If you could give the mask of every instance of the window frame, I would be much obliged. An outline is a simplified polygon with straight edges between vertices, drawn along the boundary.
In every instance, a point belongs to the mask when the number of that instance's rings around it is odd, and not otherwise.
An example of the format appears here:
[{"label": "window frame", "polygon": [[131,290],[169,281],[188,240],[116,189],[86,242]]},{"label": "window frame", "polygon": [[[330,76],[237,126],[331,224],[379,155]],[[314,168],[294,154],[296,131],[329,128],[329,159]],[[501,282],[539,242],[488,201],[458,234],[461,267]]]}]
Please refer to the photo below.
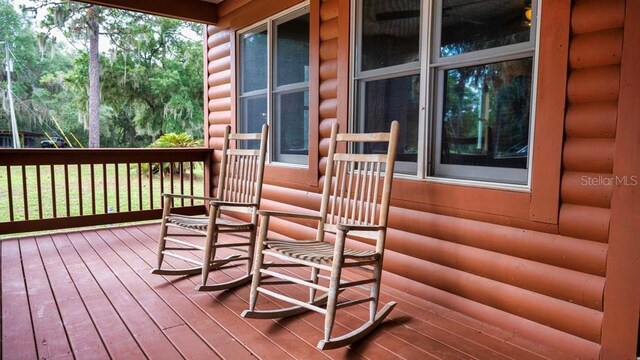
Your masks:
[{"label": "window frame", "polygon": [[[397,172],[394,176],[405,179],[449,184],[527,192],[531,190],[532,180],[534,139],[537,102],[538,72],[540,28],[539,24],[540,0],[532,0],[532,14],[530,36],[527,42],[513,44],[444,57],[440,56],[441,28],[441,10],[443,0],[421,0],[420,5],[420,31],[418,68],[417,73],[420,78],[420,98],[418,120],[418,155],[416,163],[417,169],[411,174]],[[529,131],[529,146],[526,169],[473,166],[485,171],[522,170],[526,172],[526,184],[498,181],[491,179],[465,179],[443,175],[436,175],[435,165],[440,147],[442,126],[438,128],[437,124],[442,122],[442,108],[444,92],[440,87],[446,70],[461,67],[488,64],[502,61],[532,57],[531,92]],[[364,113],[360,109],[363,105],[363,84],[367,81],[398,77],[415,73],[414,62],[366,71],[361,71],[362,45],[362,0],[352,1],[351,11],[352,25],[350,32],[353,45],[350,54],[351,87],[350,116],[351,131],[355,131],[364,124]],[[470,165],[446,165],[461,168]],[[397,162],[397,167],[403,168],[402,163]]]},{"label": "window frame", "polygon": [[[351,38],[355,46],[351,48],[350,58],[354,60],[350,62],[351,80],[351,95],[350,108],[354,110],[350,111],[350,131],[356,132],[365,126],[365,114],[363,110],[366,94],[366,83],[371,82],[417,75],[419,79],[419,90],[422,95],[423,73],[422,69],[424,28],[424,19],[421,15],[420,22],[418,57],[416,61],[368,70],[362,70],[362,26],[363,0],[354,0],[351,9],[353,26],[351,30]],[[424,143],[421,139],[421,134],[424,127],[421,120],[423,108],[422,101],[423,96],[419,96],[418,113],[418,131],[417,158],[416,162],[396,161],[396,175],[403,177],[415,178],[421,170],[419,164],[424,156]],[[421,14],[425,8],[425,0],[420,0],[420,6]]]},{"label": "window frame", "polygon": [[[306,125],[308,150],[307,155],[291,155],[283,154],[277,155],[279,160],[276,160],[276,150],[281,140],[281,135],[278,130],[281,113],[276,113],[276,99],[278,95],[306,90],[310,98],[312,82],[310,77],[306,82],[276,86],[277,67],[273,65],[277,63],[277,51],[276,46],[277,26],[288,21],[305,14],[309,15],[311,29],[311,8],[309,0],[300,3],[239,29],[235,33],[235,41],[238,46],[238,51],[234,62],[236,67],[236,83],[237,95],[235,99],[237,106],[235,113],[238,128],[248,128],[248,119],[243,118],[243,104],[242,99],[262,97],[266,95],[267,107],[267,123],[270,127],[267,150],[267,163],[288,168],[308,169],[312,160],[311,152],[313,151],[309,139],[311,135],[311,115],[310,111]],[[266,88],[243,93],[242,85],[243,75],[241,69],[242,54],[241,50],[242,36],[252,32],[260,32],[267,31],[267,81]],[[312,45],[310,33],[309,46],[309,72],[311,72],[312,54]],[[305,162],[294,162],[299,160],[304,157]],[[282,161],[288,159],[292,162]]]}]

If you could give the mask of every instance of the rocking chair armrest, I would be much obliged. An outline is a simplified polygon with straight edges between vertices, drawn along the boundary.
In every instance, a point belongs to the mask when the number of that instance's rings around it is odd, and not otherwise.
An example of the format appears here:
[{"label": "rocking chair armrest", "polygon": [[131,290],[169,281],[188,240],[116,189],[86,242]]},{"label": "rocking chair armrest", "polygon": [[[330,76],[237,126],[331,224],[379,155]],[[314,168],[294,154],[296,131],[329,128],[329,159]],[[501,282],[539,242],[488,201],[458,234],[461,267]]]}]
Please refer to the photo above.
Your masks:
[{"label": "rocking chair armrest", "polygon": [[213,199],[213,200],[209,201],[210,205],[215,206],[236,207],[256,207],[259,206],[255,203],[238,202],[226,201],[221,201]]},{"label": "rocking chair armrest", "polygon": [[287,217],[292,218],[300,218],[305,219],[318,220],[318,221],[322,219],[322,217],[318,215],[298,213],[288,212],[277,211],[265,210],[260,210],[259,209],[258,214],[262,216]]},{"label": "rocking chair armrest", "polygon": [[191,199],[198,200],[211,201],[215,201],[216,199],[217,198],[211,197],[200,196],[190,195],[177,194],[167,193],[162,193],[162,197],[177,198]]},{"label": "rocking chair armrest", "polygon": [[336,229],[346,232],[353,231],[380,231],[385,229],[386,227],[385,226],[375,225],[366,225],[346,224],[336,224]]}]

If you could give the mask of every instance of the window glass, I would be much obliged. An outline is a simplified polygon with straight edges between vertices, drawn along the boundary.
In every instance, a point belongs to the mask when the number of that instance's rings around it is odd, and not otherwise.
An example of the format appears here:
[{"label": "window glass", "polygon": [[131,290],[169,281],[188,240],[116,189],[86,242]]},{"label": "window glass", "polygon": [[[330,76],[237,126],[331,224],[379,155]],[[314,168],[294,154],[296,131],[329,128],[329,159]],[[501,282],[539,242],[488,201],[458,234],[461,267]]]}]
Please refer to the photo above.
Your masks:
[{"label": "window glass", "polygon": [[288,93],[279,93],[276,97],[276,102],[278,121],[278,128],[276,146],[277,148],[274,155],[274,160],[296,163],[304,159],[297,159],[289,155],[308,156],[308,118],[309,114],[308,103],[309,94],[307,90]]},{"label": "window glass", "polygon": [[260,132],[262,125],[266,123],[270,125],[268,154],[269,160],[291,164],[308,164],[309,93],[309,10],[307,6],[265,19],[265,24],[238,35],[239,47],[239,69],[238,124],[241,132]]},{"label": "window glass", "polygon": [[[395,78],[365,82],[363,113],[364,117],[364,125],[361,131],[368,132],[378,132],[389,131],[390,125],[394,119],[400,122],[400,133],[398,141],[397,156],[398,161],[417,162],[418,139],[419,85],[419,75],[410,75]],[[386,152],[386,147],[382,144],[371,143],[366,145],[364,151],[367,153]]]},{"label": "window glass", "polygon": [[308,82],[309,76],[309,15],[305,14],[296,18],[277,25],[277,43],[276,48],[277,70],[277,79],[276,86],[280,86],[290,84]]},{"label": "window glass", "polygon": [[445,57],[486,49],[526,42],[531,38],[531,1],[515,0],[489,0],[479,1],[457,0],[442,0],[440,56]]},{"label": "window glass", "polygon": [[361,39],[362,52],[361,57],[361,70],[364,71],[419,61],[420,16],[420,0],[389,1],[385,0],[369,0],[362,2]]},{"label": "window glass", "polygon": [[244,93],[267,88],[267,29],[242,34],[240,38],[241,47],[240,51],[241,63],[241,92]]},{"label": "window glass", "polygon": [[517,168],[526,169],[528,155],[531,91],[532,57],[522,59],[444,70],[441,163],[448,164]]}]

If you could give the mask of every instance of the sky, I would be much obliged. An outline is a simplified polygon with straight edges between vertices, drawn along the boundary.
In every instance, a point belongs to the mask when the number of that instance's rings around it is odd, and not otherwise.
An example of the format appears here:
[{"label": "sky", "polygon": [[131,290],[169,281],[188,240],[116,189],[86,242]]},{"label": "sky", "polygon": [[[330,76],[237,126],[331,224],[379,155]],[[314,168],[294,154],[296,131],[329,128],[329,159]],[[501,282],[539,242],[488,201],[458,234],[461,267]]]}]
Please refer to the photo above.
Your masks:
[{"label": "sky", "polygon": [[[31,6],[40,2],[37,0],[9,0],[19,14],[21,12],[20,5]],[[59,29],[53,29],[51,32],[58,42],[71,47],[77,47],[68,41]],[[106,36],[102,35],[101,34],[99,44],[101,54],[109,51],[111,46],[110,43],[110,39]],[[38,26],[44,17],[45,11],[43,8],[32,22],[32,29],[37,32]],[[201,40],[202,35],[186,29],[181,35],[193,40]]]}]

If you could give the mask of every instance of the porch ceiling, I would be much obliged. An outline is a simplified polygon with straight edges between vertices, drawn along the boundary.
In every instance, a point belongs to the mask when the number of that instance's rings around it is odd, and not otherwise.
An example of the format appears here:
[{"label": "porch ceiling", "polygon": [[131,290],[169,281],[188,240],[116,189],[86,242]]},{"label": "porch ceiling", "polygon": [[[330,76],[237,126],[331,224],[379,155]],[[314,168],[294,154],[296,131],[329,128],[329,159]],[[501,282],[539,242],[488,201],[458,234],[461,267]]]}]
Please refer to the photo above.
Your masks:
[{"label": "porch ceiling", "polygon": [[157,0],[153,1],[143,0],[79,0],[77,1],[104,6],[168,17],[207,24],[215,24],[218,19],[218,5],[224,0],[181,0],[177,2],[174,0]]}]

